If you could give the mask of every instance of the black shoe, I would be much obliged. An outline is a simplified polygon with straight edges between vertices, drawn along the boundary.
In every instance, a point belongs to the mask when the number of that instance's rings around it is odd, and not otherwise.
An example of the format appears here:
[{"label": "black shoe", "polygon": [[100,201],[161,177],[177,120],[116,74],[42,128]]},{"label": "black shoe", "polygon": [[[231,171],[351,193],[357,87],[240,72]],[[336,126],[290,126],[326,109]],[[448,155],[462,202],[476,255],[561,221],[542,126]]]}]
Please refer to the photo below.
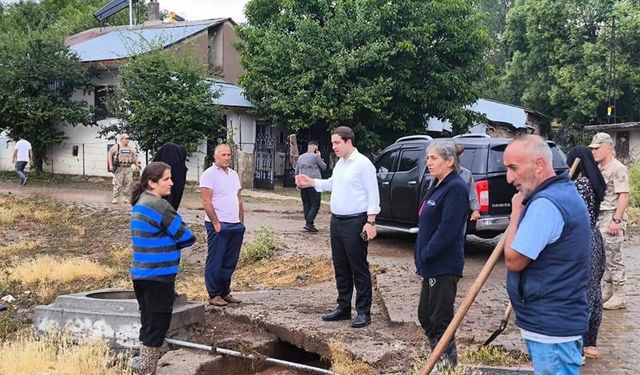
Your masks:
[{"label": "black shoe", "polygon": [[371,322],[371,318],[369,314],[366,314],[362,313],[364,314],[359,314],[352,320],[351,327],[356,328],[361,328],[366,326],[370,324]]},{"label": "black shoe", "polygon": [[305,225],[304,227],[304,231],[305,230],[309,232],[318,232],[317,228],[314,227],[316,226]]},{"label": "black shoe", "polygon": [[330,321],[349,320],[351,319],[351,315],[350,311],[345,311],[341,309],[337,308],[332,311],[326,314],[322,315],[321,319],[324,321]]}]

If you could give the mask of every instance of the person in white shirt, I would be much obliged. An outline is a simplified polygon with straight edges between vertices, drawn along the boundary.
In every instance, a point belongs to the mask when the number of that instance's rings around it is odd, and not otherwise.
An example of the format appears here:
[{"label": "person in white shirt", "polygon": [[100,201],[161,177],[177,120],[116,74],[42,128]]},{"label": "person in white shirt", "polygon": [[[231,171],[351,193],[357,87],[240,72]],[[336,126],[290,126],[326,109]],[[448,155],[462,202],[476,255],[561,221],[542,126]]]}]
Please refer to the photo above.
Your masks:
[{"label": "person in white shirt", "polygon": [[15,145],[13,156],[13,162],[15,165],[15,171],[19,178],[18,186],[22,186],[26,184],[27,177],[24,171],[26,167],[30,162],[33,166],[32,145],[26,140],[25,140],[23,135],[20,135],[18,140]]},{"label": "person in white shirt", "polygon": [[356,305],[357,315],[351,322],[351,327],[360,328],[371,323],[370,313],[372,301],[372,287],[367,256],[368,241],[374,239],[376,235],[375,219],[380,210],[380,201],[375,168],[370,160],[358,152],[354,145],[355,135],[351,128],[342,125],[333,131],[331,137],[333,151],[341,159],[336,163],[331,179],[313,179],[303,174],[296,175],[296,183],[300,188],[313,187],[319,192],[332,191],[330,203],[331,212],[330,233],[332,256],[338,293],[337,308],[322,316],[322,320],[326,321],[351,320],[351,302],[354,284],[356,289]]}]

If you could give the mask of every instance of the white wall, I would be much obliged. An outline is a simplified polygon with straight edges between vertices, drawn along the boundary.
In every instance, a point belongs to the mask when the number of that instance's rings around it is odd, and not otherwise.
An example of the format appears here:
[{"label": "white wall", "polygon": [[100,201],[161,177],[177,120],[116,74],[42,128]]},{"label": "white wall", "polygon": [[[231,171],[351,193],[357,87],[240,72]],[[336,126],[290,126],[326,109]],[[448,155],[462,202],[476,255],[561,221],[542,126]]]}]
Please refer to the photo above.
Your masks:
[{"label": "white wall", "polygon": [[240,151],[248,153],[253,153],[253,148],[256,136],[256,122],[254,117],[249,114],[244,110],[239,109],[237,110],[229,110],[225,112],[227,119],[227,128],[232,134],[234,143],[238,146]]},{"label": "white wall", "polygon": [[14,170],[14,165],[12,162],[12,158],[15,144],[12,140],[8,138],[7,134],[4,132],[0,132],[0,170]]}]

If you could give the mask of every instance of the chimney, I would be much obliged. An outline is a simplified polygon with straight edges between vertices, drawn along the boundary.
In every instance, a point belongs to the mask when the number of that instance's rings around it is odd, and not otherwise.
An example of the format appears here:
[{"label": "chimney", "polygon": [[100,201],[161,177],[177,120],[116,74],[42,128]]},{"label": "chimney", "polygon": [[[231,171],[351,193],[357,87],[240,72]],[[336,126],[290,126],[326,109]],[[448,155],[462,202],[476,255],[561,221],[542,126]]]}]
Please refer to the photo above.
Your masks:
[{"label": "chimney", "polygon": [[146,24],[144,25],[152,25],[161,24],[162,20],[160,15],[160,11],[159,4],[158,2],[154,0],[150,0],[148,4],[147,3],[148,15],[148,21],[144,23]]}]

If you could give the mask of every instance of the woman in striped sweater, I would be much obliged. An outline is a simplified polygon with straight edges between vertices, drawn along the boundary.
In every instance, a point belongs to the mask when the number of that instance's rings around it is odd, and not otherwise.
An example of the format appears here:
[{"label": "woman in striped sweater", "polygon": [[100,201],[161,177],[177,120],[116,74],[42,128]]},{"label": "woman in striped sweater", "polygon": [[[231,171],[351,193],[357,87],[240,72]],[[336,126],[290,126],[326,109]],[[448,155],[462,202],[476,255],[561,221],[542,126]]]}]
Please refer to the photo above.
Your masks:
[{"label": "woman in striped sweater", "polygon": [[162,162],[152,162],[143,171],[139,183],[134,187],[131,199],[132,206],[131,233],[133,252],[133,260],[131,272],[135,294],[139,304],[141,317],[141,326],[139,338],[142,343],[140,347],[140,355],[134,370],[136,374],[150,375],[155,373],[157,362],[160,356],[160,349],[170,325],[175,291],[175,278],[179,269],[180,249],[190,246],[195,242],[195,238],[172,206],[162,197],[170,194],[172,185],[170,166]]}]

